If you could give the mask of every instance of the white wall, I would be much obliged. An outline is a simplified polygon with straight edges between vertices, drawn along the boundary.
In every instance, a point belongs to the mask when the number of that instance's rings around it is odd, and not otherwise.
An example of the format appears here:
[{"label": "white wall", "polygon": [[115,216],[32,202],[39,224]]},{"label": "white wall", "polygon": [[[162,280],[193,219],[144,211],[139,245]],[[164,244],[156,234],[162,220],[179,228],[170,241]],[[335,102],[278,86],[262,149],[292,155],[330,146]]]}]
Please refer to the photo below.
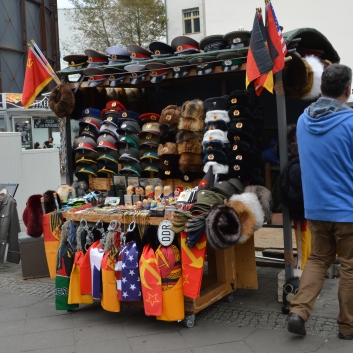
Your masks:
[{"label": "white wall", "polygon": [[[294,2],[288,1],[273,0],[272,2],[280,25],[284,27],[284,31],[289,31],[298,28],[303,28],[307,27],[314,28],[326,36],[341,57],[341,63],[349,66],[353,68],[353,51],[350,44],[350,38],[353,33],[353,4],[351,0],[337,0],[334,2],[330,0],[313,1],[307,0],[298,0]],[[256,8],[261,6],[264,11],[265,6],[264,1],[252,0],[241,1],[237,0],[166,0],[168,16],[168,42],[170,43],[173,38],[183,34],[181,13],[182,9],[200,6],[201,26],[202,35],[194,35],[193,38],[199,40],[205,36],[216,34],[224,34],[228,32],[237,30],[242,26],[246,30],[251,30],[252,28]],[[206,22],[206,29],[203,20],[203,11],[205,12]]]}]

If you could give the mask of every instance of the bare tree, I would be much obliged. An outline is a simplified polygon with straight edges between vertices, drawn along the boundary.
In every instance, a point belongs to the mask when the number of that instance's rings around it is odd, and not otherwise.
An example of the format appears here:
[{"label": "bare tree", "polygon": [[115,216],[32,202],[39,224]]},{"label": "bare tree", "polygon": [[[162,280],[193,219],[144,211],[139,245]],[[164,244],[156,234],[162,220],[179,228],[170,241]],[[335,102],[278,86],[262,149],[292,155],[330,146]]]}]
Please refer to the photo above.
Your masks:
[{"label": "bare tree", "polygon": [[82,53],[85,48],[92,48],[104,52],[107,47],[114,45],[126,46],[132,43],[147,47],[149,43],[155,40],[162,40],[166,33],[166,19],[164,3],[160,0],[68,0],[74,5],[74,9],[66,10],[65,15],[67,21],[71,23],[70,30],[74,32],[80,31],[84,35],[73,39],[72,43],[61,43],[62,51],[69,53]]}]

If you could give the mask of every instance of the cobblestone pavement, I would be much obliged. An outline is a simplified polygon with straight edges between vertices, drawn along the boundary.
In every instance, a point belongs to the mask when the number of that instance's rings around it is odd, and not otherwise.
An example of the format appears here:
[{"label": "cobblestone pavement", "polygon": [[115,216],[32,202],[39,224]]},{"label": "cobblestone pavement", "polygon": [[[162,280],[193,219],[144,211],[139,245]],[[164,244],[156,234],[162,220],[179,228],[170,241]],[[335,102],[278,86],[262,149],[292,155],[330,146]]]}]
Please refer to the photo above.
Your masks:
[{"label": "cobblestone pavement", "polygon": [[[278,286],[277,277],[281,269],[268,267],[257,267],[259,285],[259,289],[255,290],[237,289],[234,293],[234,300],[230,304],[225,298],[196,314],[196,321],[201,320],[216,322],[234,323],[240,327],[267,328],[265,329],[284,330],[285,326],[286,315],[281,312],[282,304],[277,302],[277,288]],[[315,307],[315,311],[306,324],[307,334],[323,336],[329,338],[337,337],[338,329],[336,318],[338,311],[337,291],[338,279],[326,279],[323,291],[317,301]],[[7,263],[0,264],[0,290],[6,292],[28,294],[44,298],[54,298],[54,281],[48,278],[42,279],[34,279],[22,280],[21,266]]]}]

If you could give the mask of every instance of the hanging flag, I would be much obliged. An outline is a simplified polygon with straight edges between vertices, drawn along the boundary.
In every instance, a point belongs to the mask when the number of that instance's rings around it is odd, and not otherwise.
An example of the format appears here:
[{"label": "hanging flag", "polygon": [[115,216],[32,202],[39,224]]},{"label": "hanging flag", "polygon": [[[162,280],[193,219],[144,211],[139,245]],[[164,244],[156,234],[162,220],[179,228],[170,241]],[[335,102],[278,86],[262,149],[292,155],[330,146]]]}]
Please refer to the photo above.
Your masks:
[{"label": "hanging flag", "polygon": [[269,51],[271,58],[273,62],[273,74],[274,74],[283,69],[285,64],[284,62],[284,58],[287,52],[286,44],[283,38],[281,30],[279,25],[271,2],[266,3],[266,18],[265,18],[267,37],[268,41],[274,46],[274,51],[269,45]]},{"label": "hanging flag", "polygon": [[35,53],[31,47],[29,47],[28,54],[26,70],[23,88],[22,97],[22,104],[24,108],[28,108],[33,102],[37,96],[49,82],[53,79],[50,72]]},{"label": "hanging flag", "polygon": [[100,300],[101,298],[101,267],[102,261],[104,254],[104,250],[101,244],[98,245],[98,246],[90,250],[90,265],[91,269],[92,287],[92,296],[94,300]]},{"label": "hanging flag", "polygon": [[160,245],[156,251],[156,258],[160,270],[162,282],[162,315],[157,316],[157,320],[170,321],[176,321],[183,320],[185,315],[184,306],[184,301],[182,277],[181,263],[180,250],[174,245],[167,246],[167,247]]},{"label": "hanging flag", "polygon": [[193,248],[191,248],[186,244],[187,232],[180,232],[181,239],[182,267],[183,290],[184,296],[186,296],[195,299],[200,295],[201,284],[203,273],[205,256],[206,252],[206,232],[203,233]]},{"label": "hanging flag", "polygon": [[162,286],[161,275],[160,271],[155,254],[153,250],[149,244],[146,244],[143,249],[139,264],[140,264],[139,270],[140,274],[142,293],[143,298],[145,315],[150,316],[158,316],[162,315]]},{"label": "hanging flag", "polygon": [[255,80],[255,93],[259,96],[265,87],[269,92],[273,93],[273,73],[272,75],[273,64],[270,56],[266,38],[266,34],[261,13],[257,10],[256,10],[250,42],[247,58],[246,75],[246,89],[250,83]]}]

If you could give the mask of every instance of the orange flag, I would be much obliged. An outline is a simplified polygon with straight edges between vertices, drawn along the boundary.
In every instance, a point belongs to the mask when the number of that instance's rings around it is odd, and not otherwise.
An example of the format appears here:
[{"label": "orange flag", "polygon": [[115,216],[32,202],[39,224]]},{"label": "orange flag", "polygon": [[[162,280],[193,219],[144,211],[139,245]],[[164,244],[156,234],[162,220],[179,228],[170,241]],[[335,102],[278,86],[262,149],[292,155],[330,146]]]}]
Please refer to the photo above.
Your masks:
[{"label": "orange flag", "polygon": [[38,57],[34,53],[33,49],[30,46],[28,53],[27,63],[22,96],[22,104],[26,109],[31,105],[37,96],[43,89],[52,79],[50,72],[45,68]]},{"label": "orange flag", "polygon": [[167,246],[167,247],[160,245],[156,252],[156,259],[161,272],[162,284],[162,315],[157,316],[157,320],[170,321],[174,321],[183,320],[185,315],[184,306],[184,299],[183,290],[180,252],[178,248],[174,245]]},{"label": "orange flag", "polygon": [[200,294],[201,285],[204,266],[204,262],[206,251],[206,233],[204,232],[196,244],[193,248],[189,248],[186,242],[187,232],[181,232],[182,268],[183,288],[184,296],[186,296],[194,299],[198,297]]},{"label": "orange flag", "polygon": [[162,286],[160,270],[157,262],[155,254],[153,250],[149,244],[144,246],[141,257],[139,263],[139,267],[141,284],[144,307],[145,314],[149,316],[158,316],[162,314]]}]

